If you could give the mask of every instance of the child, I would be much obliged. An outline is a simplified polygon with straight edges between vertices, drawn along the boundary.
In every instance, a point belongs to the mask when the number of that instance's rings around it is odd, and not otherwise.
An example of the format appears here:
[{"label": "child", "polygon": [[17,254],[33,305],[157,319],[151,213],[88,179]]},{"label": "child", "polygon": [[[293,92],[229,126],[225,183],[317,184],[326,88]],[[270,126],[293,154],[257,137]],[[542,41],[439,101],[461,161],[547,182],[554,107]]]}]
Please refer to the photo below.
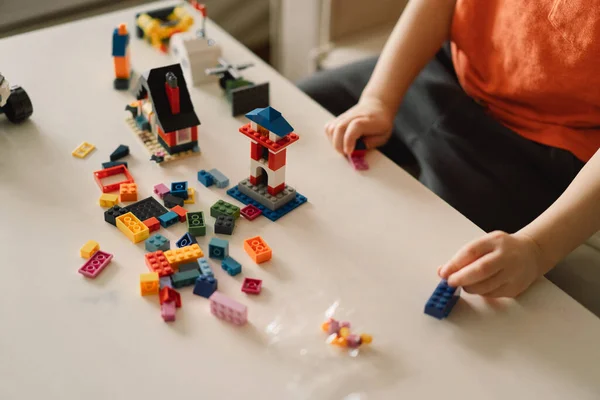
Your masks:
[{"label": "child", "polygon": [[547,0],[526,2],[514,0],[411,0],[395,27],[378,61],[370,60],[317,74],[298,86],[336,116],[324,129],[337,152],[349,154],[361,136],[368,148],[380,147],[387,156],[402,166],[416,164],[420,181],[489,234],[468,244],[437,271],[451,286],[463,286],[467,292],[492,297],[515,297],[600,228],[600,75],[596,72],[600,61],[600,0]]}]

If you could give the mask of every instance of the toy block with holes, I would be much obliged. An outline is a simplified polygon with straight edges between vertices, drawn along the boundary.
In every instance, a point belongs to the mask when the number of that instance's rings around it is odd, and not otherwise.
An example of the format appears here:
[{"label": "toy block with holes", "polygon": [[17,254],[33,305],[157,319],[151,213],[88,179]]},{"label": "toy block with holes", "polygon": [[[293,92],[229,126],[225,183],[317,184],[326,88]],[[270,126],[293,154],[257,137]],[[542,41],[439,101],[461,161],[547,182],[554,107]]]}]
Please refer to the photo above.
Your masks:
[{"label": "toy block with holes", "polygon": [[231,216],[221,216],[223,215],[217,217],[215,222],[214,229],[215,234],[221,234],[232,235],[235,227],[235,219]]},{"label": "toy block with holes", "polygon": [[175,269],[181,264],[187,263],[191,261],[197,260],[198,258],[203,257],[203,253],[201,249],[197,243],[187,246],[166,251],[164,254],[167,259],[173,268]]},{"label": "toy block with holes", "polygon": [[126,214],[130,212],[125,208],[118,206],[120,205],[115,205],[109,209],[104,212],[104,217],[105,221],[115,226],[116,226],[116,218]]},{"label": "toy block with holes", "polygon": [[99,201],[99,205],[102,207],[112,207],[116,205],[119,201],[119,196],[114,194],[104,193],[100,196]]},{"label": "toy block with holes", "polygon": [[[121,184],[134,183],[134,179],[129,172],[126,166],[122,165],[119,165],[114,167],[104,169],[94,172],[94,178],[96,182],[101,189],[103,193],[108,193],[119,190]],[[119,175],[124,175],[124,179],[120,181],[114,183],[106,184],[103,183],[103,179],[114,176],[118,176]]]},{"label": "toy block with holes", "polygon": [[242,265],[230,256],[226,256],[222,261],[221,265],[223,270],[229,274],[231,276],[235,276],[241,273],[242,269]]},{"label": "toy block with holes", "polygon": [[158,217],[160,223],[163,228],[167,228],[175,224],[179,221],[179,217],[175,212],[171,211],[168,212]]},{"label": "toy block with holes", "polygon": [[72,151],[72,155],[78,158],[84,159],[89,153],[95,149],[95,147],[93,144],[86,142],[81,143],[77,148]]},{"label": "toy block with holes", "polygon": [[146,225],[151,233],[159,230],[161,225],[160,226],[160,222],[156,217],[152,217],[143,221],[144,225]]},{"label": "toy block with holes", "polygon": [[113,257],[113,255],[100,250],[96,251],[78,271],[80,273],[85,276],[89,278],[96,278],[105,268],[111,261]]},{"label": "toy block with holes", "polygon": [[244,249],[249,256],[258,264],[268,261],[272,258],[272,250],[267,244],[260,236],[257,236],[252,238],[246,239],[244,242]]},{"label": "toy block with holes", "polygon": [[438,285],[435,290],[426,303],[424,313],[440,320],[445,318],[449,315],[460,296],[461,288],[456,288],[449,286],[446,280],[442,280]]},{"label": "toy block with holes", "polygon": [[159,277],[158,273],[154,272],[150,272],[148,273],[144,273],[140,274],[140,294],[143,296],[157,294],[159,293]]},{"label": "toy block with holes", "polygon": [[228,186],[229,184],[229,179],[222,173],[219,170],[215,169],[211,169],[211,170],[207,172],[211,175],[215,185],[218,188],[224,188]]},{"label": "toy block with holes", "polygon": [[210,303],[211,313],[221,319],[234,324],[235,325],[243,325],[247,323],[247,307],[217,291],[209,297]]},{"label": "toy block with holes", "polygon": [[209,276],[214,276],[214,274],[210,265],[206,259],[207,258],[199,258],[197,261],[199,269],[202,275]]},{"label": "toy block with holes", "polygon": [[191,188],[188,188],[187,191],[188,191],[188,195],[187,199],[184,200],[184,204],[195,204],[196,198],[196,194],[195,189]]},{"label": "toy block with holes", "polygon": [[172,208],[171,207],[171,211],[176,213],[178,216],[178,218],[179,222],[183,222],[182,223],[186,221],[186,218],[187,210],[182,207],[178,205],[177,205]]},{"label": "toy block with holes", "polygon": [[261,215],[262,211],[257,207],[251,204],[250,204],[240,209],[240,214],[246,219],[251,221],[255,219]]},{"label": "toy block with holes", "polygon": [[170,249],[170,242],[167,238],[160,234],[156,234],[146,239],[145,244],[145,249],[149,252],[155,252],[159,250],[166,251]]},{"label": "toy block with holes", "polygon": [[129,212],[116,218],[116,225],[119,230],[123,233],[134,243],[138,243],[145,240],[149,237],[149,231],[148,227],[141,222],[135,215]]},{"label": "toy block with holes", "polygon": [[121,202],[126,202],[137,201],[138,197],[137,186],[137,184],[133,183],[125,183],[121,184],[119,189],[120,197],[119,197]]},{"label": "toy block with holes", "polygon": [[209,257],[211,258],[218,259],[222,260],[229,255],[229,242],[226,240],[213,237],[209,243]]},{"label": "toy block with holes", "polygon": [[168,212],[168,210],[158,202],[155,198],[150,196],[135,203],[126,206],[126,208],[136,216],[140,220],[144,221],[152,217],[158,218]]},{"label": "toy block with holes", "polygon": [[204,170],[200,170],[197,174],[197,178],[200,183],[206,187],[210,187],[214,184],[214,180],[211,174],[208,172]]},{"label": "toy block with holes", "polygon": [[222,200],[218,200],[210,209],[210,213],[212,217],[216,218],[219,216],[231,216],[237,219],[240,215],[240,208]]},{"label": "toy block with holes", "polygon": [[197,212],[187,212],[187,228],[189,233],[194,236],[206,236],[206,227],[204,219],[204,213],[201,211]]},{"label": "toy block with holes", "polygon": [[90,240],[84,244],[80,249],[80,256],[83,258],[88,259],[94,255],[100,248],[99,244],[96,241]]},{"label": "toy block with holes", "polygon": [[160,277],[170,276],[175,272],[165,256],[163,251],[159,250],[155,252],[145,254],[145,262],[147,266],[150,271],[158,273]]},{"label": "toy block with holes", "polygon": [[248,294],[260,294],[262,286],[262,280],[250,278],[245,278],[242,285],[241,291]]},{"label": "toy block with holes", "polygon": [[171,184],[171,188],[170,192],[173,196],[178,197],[184,199],[184,200],[188,198],[188,183],[185,181],[181,182],[174,182]]},{"label": "toy block with holes", "polygon": [[169,193],[169,190],[167,186],[161,183],[154,186],[153,191],[157,196],[162,199],[164,196],[165,195]]},{"label": "toy block with holes", "polygon": [[179,248],[192,245],[192,244],[196,244],[197,242],[194,236],[190,235],[189,231],[188,233],[184,234],[176,243],[176,247]]},{"label": "toy block with holes", "polygon": [[201,275],[196,279],[194,288],[193,293],[196,295],[208,298],[215,292],[217,291],[218,287],[218,282],[213,276],[209,276]]}]

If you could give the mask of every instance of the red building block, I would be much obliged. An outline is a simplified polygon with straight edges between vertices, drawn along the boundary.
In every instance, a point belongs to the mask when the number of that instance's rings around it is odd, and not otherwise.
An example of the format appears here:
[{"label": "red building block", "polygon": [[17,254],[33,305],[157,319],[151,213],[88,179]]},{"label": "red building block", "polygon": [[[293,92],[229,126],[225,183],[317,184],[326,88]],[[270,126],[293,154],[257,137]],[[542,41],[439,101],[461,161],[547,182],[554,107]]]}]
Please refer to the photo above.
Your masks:
[{"label": "red building block", "polygon": [[186,220],[187,210],[182,207],[178,205],[174,206],[176,207],[171,208],[171,211],[175,212],[179,217],[179,221],[181,222],[185,222]]},{"label": "red building block", "polygon": [[268,159],[268,165],[269,169],[275,171],[279,169],[284,166],[285,166],[286,162],[286,153],[287,149],[285,149],[277,153],[270,153]]},{"label": "red building block", "polygon": [[248,294],[260,294],[262,285],[262,280],[250,278],[245,278],[241,289],[242,291]]},{"label": "red building block", "polygon": [[181,297],[179,293],[175,290],[170,287],[166,286],[161,289],[159,295],[159,300],[161,305],[168,302],[174,302],[177,308],[181,308]]},{"label": "red building block", "polygon": [[251,141],[251,159],[259,161],[262,157],[263,151],[263,146],[255,142]]},{"label": "red building block", "polygon": [[[119,165],[117,166],[108,168],[94,172],[94,177],[98,185],[101,189],[103,193],[107,193],[119,190],[121,184],[134,183],[134,180],[127,168],[123,165]],[[120,175],[118,174],[122,174],[125,176],[125,180],[118,182],[110,184],[105,185],[102,183],[102,179],[112,176]]]},{"label": "red building block", "polygon": [[142,222],[148,227],[148,228],[150,232],[158,231],[159,230],[161,226],[160,223],[156,217],[152,217]]},{"label": "red building block", "polygon": [[262,211],[254,205],[250,204],[240,210],[240,214],[246,219],[251,221],[255,219],[261,215]]},{"label": "red building block", "polygon": [[267,190],[270,195],[274,196],[283,191],[285,187],[285,183],[281,183],[281,184],[275,187],[268,186]]},{"label": "red building block", "polygon": [[158,251],[150,253],[145,254],[145,261],[147,266],[151,272],[156,272],[161,277],[172,275],[174,271],[164,254],[160,249]]}]

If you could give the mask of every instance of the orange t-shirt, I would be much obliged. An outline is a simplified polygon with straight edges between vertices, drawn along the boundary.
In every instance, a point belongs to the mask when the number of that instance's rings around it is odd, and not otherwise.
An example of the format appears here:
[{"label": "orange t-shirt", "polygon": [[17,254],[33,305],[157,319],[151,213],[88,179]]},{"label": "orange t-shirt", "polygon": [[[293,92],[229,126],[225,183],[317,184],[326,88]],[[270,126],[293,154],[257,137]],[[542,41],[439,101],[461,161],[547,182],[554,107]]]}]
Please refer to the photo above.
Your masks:
[{"label": "orange t-shirt", "polygon": [[532,141],[568,150],[583,161],[588,161],[600,147],[600,0],[457,0],[451,32],[453,62],[461,85],[470,96],[488,107],[489,112],[504,125]]}]

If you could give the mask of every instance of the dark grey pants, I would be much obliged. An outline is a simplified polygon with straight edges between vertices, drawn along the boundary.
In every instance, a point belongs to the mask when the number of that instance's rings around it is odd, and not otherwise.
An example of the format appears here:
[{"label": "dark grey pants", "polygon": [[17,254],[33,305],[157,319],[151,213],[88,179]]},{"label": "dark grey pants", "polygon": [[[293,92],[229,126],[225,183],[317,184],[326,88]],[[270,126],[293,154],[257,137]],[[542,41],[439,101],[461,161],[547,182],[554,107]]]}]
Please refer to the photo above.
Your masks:
[{"label": "dark grey pants", "polygon": [[[484,108],[467,95],[458,83],[451,60],[449,46],[445,45],[422,71],[408,91],[396,116],[392,139],[380,150],[400,166],[416,168],[418,180],[485,231],[502,230],[512,233],[529,223],[553,203],[566,188],[584,164],[569,152],[535,143],[520,136],[493,119]],[[333,70],[323,71],[299,83],[300,88],[334,115],[339,115],[356,104],[375,66],[377,59],[370,59]]]}]

